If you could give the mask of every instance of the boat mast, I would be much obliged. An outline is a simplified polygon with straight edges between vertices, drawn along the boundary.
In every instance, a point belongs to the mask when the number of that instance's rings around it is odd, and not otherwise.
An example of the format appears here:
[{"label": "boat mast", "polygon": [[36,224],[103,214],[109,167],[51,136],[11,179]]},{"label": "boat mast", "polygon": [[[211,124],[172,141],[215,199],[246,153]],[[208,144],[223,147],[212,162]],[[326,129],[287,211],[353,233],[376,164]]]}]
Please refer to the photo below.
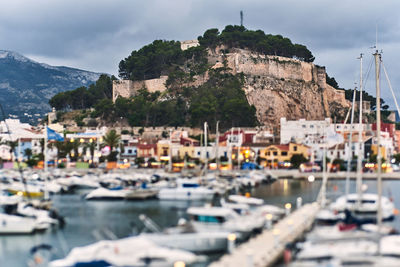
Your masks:
[{"label": "boat mast", "polygon": [[358,141],[357,145],[358,149],[357,166],[356,184],[356,188],[358,196],[357,201],[357,206],[359,207],[361,206],[362,190],[362,160],[363,156],[361,152],[362,151],[362,136],[363,132],[362,125],[363,127],[362,120],[362,116],[363,112],[362,103],[363,99],[362,95],[363,91],[363,68],[362,62],[363,58],[363,54],[361,53],[359,58],[360,60],[360,87],[359,108],[359,122]]},{"label": "boat mast", "polygon": [[[346,177],[345,190],[346,201],[347,203],[347,199],[350,189],[350,170],[351,172],[352,147],[353,143],[352,142],[353,124],[354,120],[354,113],[355,107],[356,93],[357,89],[355,86],[353,93],[352,105],[351,110],[350,129],[348,143],[348,147],[347,152],[348,150],[347,167],[347,173]],[[344,123],[347,123],[347,118],[349,117],[346,117],[346,122]]]},{"label": "boat mast", "polygon": [[[378,205],[377,216],[378,234],[381,230],[382,220],[382,209],[381,205],[382,187],[381,167],[382,163],[381,154],[381,136],[380,138],[381,132],[381,117],[380,104],[381,106],[380,97],[380,65],[381,55],[378,50],[374,53],[375,63],[376,89],[376,121],[377,129],[376,127],[377,143],[377,162],[378,166],[377,179]],[[378,241],[378,252],[380,252],[380,246]]]},{"label": "boat mast", "polygon": [[172,171],[172,129],[169,129],[169,155],[168,170],[171,174]]},{"label": "boat mast", "polygon": [[207,139],[207,122],[204,122],[204,138],[205,154],[205,172],[207,172],[208,167],[208,163],[207,146],[208,146]]},{"label": "boat mast", "polygon": [[220,160],[219,159],[219,121],[217,121],[216,126],[216,140],[215,145],[216,143],[216,149],[215,153],[216,155],[216,159],[217,171],[219,171]]}]

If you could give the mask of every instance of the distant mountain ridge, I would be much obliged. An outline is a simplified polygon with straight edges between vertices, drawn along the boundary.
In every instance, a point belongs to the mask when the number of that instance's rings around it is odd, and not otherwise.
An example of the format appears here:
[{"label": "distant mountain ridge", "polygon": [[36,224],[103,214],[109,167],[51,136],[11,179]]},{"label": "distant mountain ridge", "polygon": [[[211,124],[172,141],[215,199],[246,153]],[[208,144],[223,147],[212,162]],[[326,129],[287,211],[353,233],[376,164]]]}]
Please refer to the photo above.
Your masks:
[{"label": "distant mountain ridge", "polygon": [[[51,110],[48,100],[57,93],[74,89],[81,86],[88,86],[96,81],[102,73],[98,73],[62,66],[52,66],[43,63],[39,63],[13,51],[0,50],[0,103],[2,104],[6,114],[17,116],[24,121],[32,121]],[[35,116],[34,114],[41,114]]]}]

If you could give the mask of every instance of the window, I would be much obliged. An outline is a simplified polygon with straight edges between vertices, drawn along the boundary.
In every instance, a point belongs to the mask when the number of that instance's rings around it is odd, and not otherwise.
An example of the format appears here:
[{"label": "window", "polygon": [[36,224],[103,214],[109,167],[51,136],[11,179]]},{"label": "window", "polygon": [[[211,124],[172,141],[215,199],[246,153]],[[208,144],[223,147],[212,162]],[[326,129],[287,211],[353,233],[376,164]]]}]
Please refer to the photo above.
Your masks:
[{"label": "window", "polygon": [[294,146],[293,149],[295,151],[297,151],[297,146]]},{"label": "window", "polygon": [[287,156],[288,155],[287,151],[282,151],[281,154],[281,156]]},{"label": "window", "polygon": [[279,155],[278,154],[277,151],[274,151],[273,154],[275,156]]},{"label": "window", "polygon": [[306,128],[306,125],[302,125],[302,128]]},{"label": "window", "polygon": [[128,154],[132,154],[132,149],[128,149]]}]

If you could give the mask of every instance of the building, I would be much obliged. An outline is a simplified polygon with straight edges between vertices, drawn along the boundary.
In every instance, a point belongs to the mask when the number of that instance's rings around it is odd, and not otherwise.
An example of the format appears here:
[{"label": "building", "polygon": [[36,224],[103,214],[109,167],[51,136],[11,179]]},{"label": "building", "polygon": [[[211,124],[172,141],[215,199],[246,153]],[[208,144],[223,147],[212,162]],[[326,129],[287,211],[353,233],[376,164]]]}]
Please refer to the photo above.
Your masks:
[{"label": "building", "polygon": [[147,160],[151,158],[156,158],[157,156],[157,144],[148,144],[144,143],[142,144],[138,144],[137,149],[137,157],[139,158],[143,158]]},{"label": "building", "polygon": [[352,138],[351,147],[349,147],[349,142],[347,140],[341,144],[330,147],[327,151],[327,157],[331,159],[338,159],[346,161],[350,158],[354,160],[355,158],[359,157],[363,160],[367,159],[370,156],[366,154],[370,152],[369,146],[370,148],[369,142],[370,144],[373,136],[363,136],[362,138],[361,145],[358,145],[358,133],[353,133]]},{"label": "building", "polygon": [[291,143],[283,145],[279,144],[274,145],[270,145],[260,151],[260,155],[258,156],[262,159],[260,161],[262,165],[272,167],[278,167],[279,163],[290,162],[291,157],[295,154],[302,154],[306,159],[310,159],[310,147],[304,145],[302,144]]},{"label": "building", "polygon": [[[28,158],[25,152],[26,148],[32,150],[32,154],[37,154],[41,153],[42,149],[41,140],[45,139],[44,138],[43,129],[39,129],[34,127],[27,123],[22,123],[17,119],[8,119],[0,122],[0,139],[4,142],[17,142],[17,146],[16,146],[14,151],[13,158],[16,158],[20,160],[24,160]],[[8,158],[7,154],[5,157]]]},{"label": "building", "polygon": [[187,40],[179,42],[181,43],[181,50],[186,50],[192,47],[196,47],[200,45],[198,40],[196,39],[192,40]]},{"label": "building", "polygon": [[311,148],[311,162],[322,160],[323,156],[323,147],[325,146],[330,147],[336,144],[341,144],[344,140],[342,135],[336,132],[330,118],[326,118],[325,120],[317,121],[309,121],[302,119],[295,121],[287,121],[286,118],[281,118],[281,122],[280,141],[281,144],[287,144],[291,142],[305,145]]},{"label": "building", "polygon": [[308,121],[304,119],[300,119],[295,121],[289,121],[284,118],[280,118],[280,144],[288,144],[292,142],[309,146],[319,145],[324,142],[324,138],[330,133],[334,132],[333,124],[331,124],[331,119],[327,118],[321,121]]}]

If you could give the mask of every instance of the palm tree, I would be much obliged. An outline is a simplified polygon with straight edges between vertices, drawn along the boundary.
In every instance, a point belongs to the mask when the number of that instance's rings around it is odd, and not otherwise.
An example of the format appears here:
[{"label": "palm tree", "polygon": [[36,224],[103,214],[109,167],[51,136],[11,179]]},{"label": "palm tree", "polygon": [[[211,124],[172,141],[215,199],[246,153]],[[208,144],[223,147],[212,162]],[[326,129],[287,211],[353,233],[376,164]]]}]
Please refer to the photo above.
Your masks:
[{"label": "palm tree", "polygon": [[117,147],[120,141],[120,135],[118,135],[114,129],[113,129],[106,134],[103,139],[105,144],[110,147],[110,153],[108,157],[109,160],[112,161],[116,161],[116,158],[117,152],[114,153],[114,148]]},{"label": "palm tree", "polygon": [[96,146],[96,143],[92,141],[88,143],[87,143],[85,147],[87,149],[89,149],[91,157],[91,159],[93,162],[94,154],[97,144]]},{"label": "palm tree", "polygon": [[110,147],[110,152],[112,152],[115,147],[117,147],[120,141],[120,135],[118,135],[114,129],[113,129],[106,134],[103,139],[105,144]]},{"label": "palm tree", "polygon": [[8,141],[7,144],[9,145],[10,149],[10,153],[12,156],[14,162],[14,158],[16,155],[15,149],[18,145],[18,141]]},{"label": "palm tree", "polygon": [[32,154],[32,149],[28,148],[27,147],[24,151],[25,156],[27,156],[28,160],[30,160],[33,153]]}]

